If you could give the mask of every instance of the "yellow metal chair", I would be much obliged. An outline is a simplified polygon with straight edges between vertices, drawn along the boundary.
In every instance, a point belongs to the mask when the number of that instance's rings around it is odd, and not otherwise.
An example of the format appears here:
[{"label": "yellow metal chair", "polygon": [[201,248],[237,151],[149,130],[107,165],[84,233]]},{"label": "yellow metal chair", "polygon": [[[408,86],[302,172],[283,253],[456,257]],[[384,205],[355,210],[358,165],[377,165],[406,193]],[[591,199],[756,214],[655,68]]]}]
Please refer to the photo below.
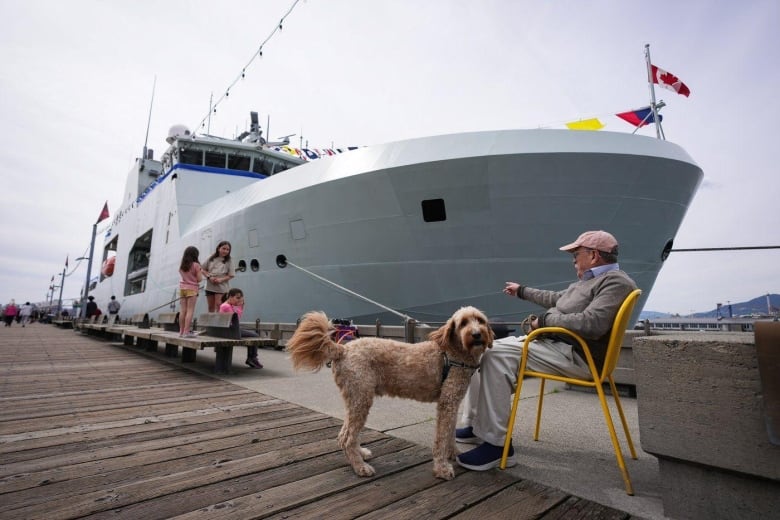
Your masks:
[{"label": "yellow metal chair", "polygon": [[[611,332],[604,364],[601,370],[597,369],[586,341],[574,332],[560,327],[544,327],[534,330],[525,338],[522,355],[518,371],[517,385],[508,423],[503,453],[500,464],[500,469],[505,469],[524,377],[536,377],[541,379],[534,439],[538,441],[544,393],[545,381],[549,379],[574,385],[595,388],[603,411],[619,467],[623,477],[628,495],[635,494],[625,464],[610,412],[606,400],[603,385],[608,380],[623,427],[632,458],[637,458],[624,414],[612,375],[618,360],[624,335],[635,304],[642,290],[636,289],[626,297],[615,318]],[[591,380],[567,377],[528,370],[526,370],[529,343],[536,337],[543,334],[565,334],[575,339],[582,347],[592,376]]]}]

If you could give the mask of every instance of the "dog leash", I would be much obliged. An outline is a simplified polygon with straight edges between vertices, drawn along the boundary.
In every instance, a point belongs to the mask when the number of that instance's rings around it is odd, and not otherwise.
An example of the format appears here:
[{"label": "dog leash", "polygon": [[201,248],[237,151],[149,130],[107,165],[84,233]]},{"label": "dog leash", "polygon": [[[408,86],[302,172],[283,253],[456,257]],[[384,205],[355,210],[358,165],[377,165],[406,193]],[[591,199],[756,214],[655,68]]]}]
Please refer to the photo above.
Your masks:
[{"label": "dog leash", "polygon": [[449,358],[445,352],[441,352],[444,359],[444,363],[442,375],[442,384],[446,381],[451,367],[455,367],[468,369],[475,370],[479,369],[479,365],[475,366],[469,365],[459,362],[451,360]]}]

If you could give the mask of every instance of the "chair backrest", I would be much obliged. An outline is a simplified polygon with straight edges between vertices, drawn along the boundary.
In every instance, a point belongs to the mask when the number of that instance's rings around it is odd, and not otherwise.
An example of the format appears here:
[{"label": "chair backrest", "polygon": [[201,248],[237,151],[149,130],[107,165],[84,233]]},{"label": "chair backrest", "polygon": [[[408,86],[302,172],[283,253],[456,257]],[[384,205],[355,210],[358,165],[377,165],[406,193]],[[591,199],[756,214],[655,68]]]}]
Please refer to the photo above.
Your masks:
[{"label": "chair backrest", "polygon": [[604,364],[600,375],[602,381],[613,372],[617,364],[619,358],[624,336],[631,316],[636,303],[642,292],[640,289],[635,289],[626,297],[618,311],[612,326]]}]

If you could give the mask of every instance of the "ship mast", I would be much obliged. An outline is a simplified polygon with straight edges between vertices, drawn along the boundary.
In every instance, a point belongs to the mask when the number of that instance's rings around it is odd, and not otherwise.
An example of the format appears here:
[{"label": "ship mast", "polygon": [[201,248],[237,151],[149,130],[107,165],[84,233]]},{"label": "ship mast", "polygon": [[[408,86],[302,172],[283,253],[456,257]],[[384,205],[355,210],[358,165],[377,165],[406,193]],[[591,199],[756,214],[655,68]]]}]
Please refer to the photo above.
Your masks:
[{"label": "ship mast", "polygon": [[151,117],[154,97],[155,93],[156,85],[156,74],[153,83],[153,88],[150,103],[149,113],[148,117],[146,133],[144,144],[142,157],[142,161],[146,159],[148,153],[147,148]]},{"label": "ship mast", "polygon": [[657,137],[659,139],[665,139],[658,113],[659,106],[656,103],[651,61],[650,57],[649,44],[645,44],[645,55],[646,59],[647,75],[650,92],[651,101],[650,106],[655,124]]}]

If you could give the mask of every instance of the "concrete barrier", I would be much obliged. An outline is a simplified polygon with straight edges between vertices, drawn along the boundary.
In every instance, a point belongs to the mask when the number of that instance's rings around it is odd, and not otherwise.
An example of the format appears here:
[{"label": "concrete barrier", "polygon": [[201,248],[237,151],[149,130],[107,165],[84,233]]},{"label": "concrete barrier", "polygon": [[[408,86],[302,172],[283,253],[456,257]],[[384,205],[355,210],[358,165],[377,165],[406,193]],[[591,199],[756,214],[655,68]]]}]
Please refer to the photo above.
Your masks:
[{"label": "concrete barrier", "polygon": [[764,404],[753,333],[681,333],[633,338],[633,351],[641,445],[643,450],[658,458],[665,515],[674,518],[773,518],[780,512],[780,447],[771,444],[765,427]]}]

